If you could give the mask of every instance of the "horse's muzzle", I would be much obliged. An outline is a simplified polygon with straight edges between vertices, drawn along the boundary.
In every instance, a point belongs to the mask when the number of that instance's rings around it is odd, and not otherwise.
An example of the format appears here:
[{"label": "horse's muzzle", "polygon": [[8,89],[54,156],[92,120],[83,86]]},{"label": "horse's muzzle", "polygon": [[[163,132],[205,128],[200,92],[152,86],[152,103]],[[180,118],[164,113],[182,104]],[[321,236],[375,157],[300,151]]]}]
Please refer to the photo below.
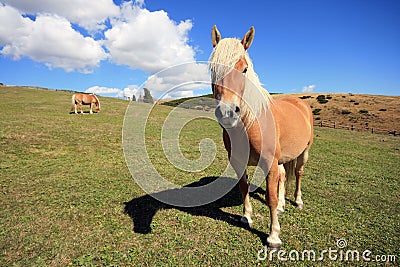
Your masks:
[{"label": "horse's muzzle", "polygon": [[228,104],[221,102],[219,102],[215,110],[215,115],[218,121],[221,126],[227,129],[231,128],[236,127],[240,118],[240,109],[237,105],[232,103]]}]

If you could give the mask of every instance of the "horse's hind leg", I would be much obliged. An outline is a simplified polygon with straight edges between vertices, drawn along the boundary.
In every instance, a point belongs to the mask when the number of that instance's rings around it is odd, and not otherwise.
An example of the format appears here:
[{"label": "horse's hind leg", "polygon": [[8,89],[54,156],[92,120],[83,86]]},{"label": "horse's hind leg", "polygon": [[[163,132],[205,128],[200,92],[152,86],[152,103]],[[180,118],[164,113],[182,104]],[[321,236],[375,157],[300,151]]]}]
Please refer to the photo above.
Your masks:
[{"label": "horse's hind leg", "polygon": [[304,172],[304,166],[306,163],[308,159],[308,152],[309,148],[307,147],[304,151],[297,159],[296,168],[295,166],[296,185],[294,197],[295,197],[295,202],[297,206],[300,210],[304,208],[304,204],[302,200],[301,185],[301,178]]},{"label": "horse's hind leg", "polygon": [[280,165],[278,166],[279,170],[279,175],[278,194],[278,204],[277,211],[278,215],[280,215],[284,212],[285,204],[285,188],[286,174],[285,169],[283,165]]}]

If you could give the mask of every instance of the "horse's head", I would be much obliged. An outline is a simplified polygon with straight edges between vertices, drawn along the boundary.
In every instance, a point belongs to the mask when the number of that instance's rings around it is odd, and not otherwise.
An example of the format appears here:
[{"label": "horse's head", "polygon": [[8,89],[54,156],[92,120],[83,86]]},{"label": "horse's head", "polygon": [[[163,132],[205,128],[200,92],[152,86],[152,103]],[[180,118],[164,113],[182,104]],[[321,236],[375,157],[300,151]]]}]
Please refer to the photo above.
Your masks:
[{"label": "horse's head", "polygon": [[97,112],[99,112],[101,108],[99,99],[98,98],[96,95],[93,95],[95,99],[96,109]]},{"label": "horse's head", "polygon": [[234,38],[229,38],[221,39],[221,35],[215,25],[212,30],[212,42],[214,49],[210,59],[209,67],[211,72],[212,88],[214,98],[216,99],[218,103],[215,112],[218,122],[225,128],[231,128],[236,127],[241,116],[241,103],[245,88],[246,82],[246,73],[250,63],[248,57],[246,57],[246,51],[250,46],[254,37],[254,26],[249,30],[241,41]]}]

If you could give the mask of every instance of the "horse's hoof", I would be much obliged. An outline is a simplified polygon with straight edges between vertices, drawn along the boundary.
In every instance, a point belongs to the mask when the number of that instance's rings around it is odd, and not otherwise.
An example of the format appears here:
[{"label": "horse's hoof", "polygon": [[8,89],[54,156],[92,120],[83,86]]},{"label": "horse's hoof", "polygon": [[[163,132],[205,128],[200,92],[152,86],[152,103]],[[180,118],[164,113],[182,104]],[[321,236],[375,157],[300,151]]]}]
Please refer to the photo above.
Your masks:
[{"label": "horse's hoof", "polygon": [[269,236],[266,241],[267,241],[267,246],[269,250],[274,251],[279,251],[281,247],[282,243],[282,242],[278,237],[272,238],[270,237],[272,236]]},{"label": "horse's hoof", "polygon": [[268,243],[268,250],[271,251],[279,251],[281,248],[281,244],[276,244]]},{"label": "horse's hoof", "polygon": [[241,217],[240,222],[245,226],[251,228],[253,224],[253,223],[252,219],[250,219],[246,217],[242,216],[244,217]]},{"label": "horse's hoof", "polygon": [[284,210],[277,209],[277,215],[282,215],[284,212]]},{"label": "horse's hoof", "polygon": [[297,204],[297,208],[301,210],[305,209],[304,208],[304,204]]}]

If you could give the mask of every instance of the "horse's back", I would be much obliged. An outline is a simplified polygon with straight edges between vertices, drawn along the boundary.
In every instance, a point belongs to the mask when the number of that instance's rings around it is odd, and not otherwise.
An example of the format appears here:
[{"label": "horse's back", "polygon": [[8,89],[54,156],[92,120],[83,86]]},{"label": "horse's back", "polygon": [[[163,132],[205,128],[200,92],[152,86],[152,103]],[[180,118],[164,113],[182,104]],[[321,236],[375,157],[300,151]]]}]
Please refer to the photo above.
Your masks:
[{"label": "horse's back", "polygon": [[284,158],[290,158],[295,157],[312,144],[313,138],[313,122],[312,111],[308,103],[298,98],[292,97],[276,98],[271,106],[276,126],[278,130],[278,138],[282,156]]},{"label": "horse's back", "polygon": [[291,117],[300,117],[298,116],[304,117],[304,120],[311,124],[312,127],[313,122],[312,111],[310,106],[308,103],[301,99],[296,97],[282,97],[284,98],[279,98],[275,100],[274,101],[277,106],[280,107],[280,111],[287,115]]},{"label": "horse's back", "polygon": [[88,104],[92,102],[93,102],[93,96],[89,94],[80,93],[76,93],[75,95],[75,99],[79,102],[81,102],[83,104]]},{"label": "horse's back", "polygon": [[83,98],[83,94],[81,93],[75,93],[74,95],[73,93],[72,99],[73,97],[74,101],[79,102],[81,102]]}]

